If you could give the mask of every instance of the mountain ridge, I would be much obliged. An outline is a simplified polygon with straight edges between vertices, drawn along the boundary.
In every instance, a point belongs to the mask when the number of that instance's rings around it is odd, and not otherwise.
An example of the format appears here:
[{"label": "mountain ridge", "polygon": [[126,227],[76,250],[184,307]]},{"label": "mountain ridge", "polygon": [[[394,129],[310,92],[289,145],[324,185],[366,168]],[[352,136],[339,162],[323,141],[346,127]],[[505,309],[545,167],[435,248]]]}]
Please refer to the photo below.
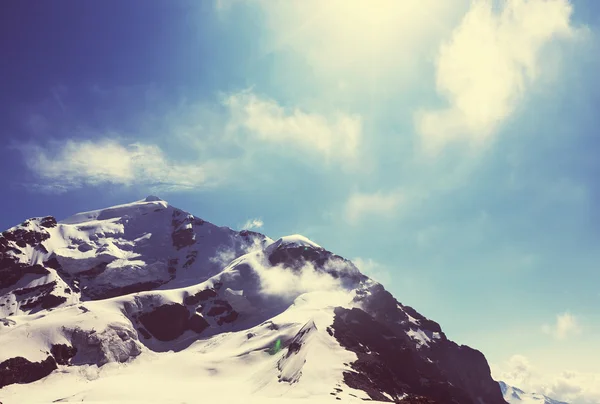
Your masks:
[{"label": "mountain ridge", "polygon": [[[475,403],[505,403],[499,385],[491,379],[488,363],[480,352],[448,340],[438,324],[397,301],[382,285],[363,275],[353,263],[296,234],[275,240],[256,232],[219,227],[172,206],[158,197],[150,196],[140,201],[77,214],[58,222],[53,217],[33,218],[0,234],[0,346],[12,346],[0,354],[0,388],[15,397],[21,383],[44,384],[44,377],[66,390],[56,372],[70,374],[91,366],[101,373],[112,366],[120,366],[126,380],[129,370],[157,354],[160,362],[174,354],[186,362],[193,355],[223,355],[215,370],[244,358],[262,365],[248,389],[264,396],[280,394],[283,385],[288,396],[313,394],[312,398],[330,395],[336,398],[402,402]],[[88,399],[99,391],[93,390],[82,394]],[[207,344],[219,352],[204,351]]]},{"label": "mountain ridge", "polygon": [[508,385],[508,384],[502,381],[499,381],[500,388],[506,401],[510,404],[570,404],[565,402],[556,400],[544,395],[536,393],[528,393],[516,387]]}]

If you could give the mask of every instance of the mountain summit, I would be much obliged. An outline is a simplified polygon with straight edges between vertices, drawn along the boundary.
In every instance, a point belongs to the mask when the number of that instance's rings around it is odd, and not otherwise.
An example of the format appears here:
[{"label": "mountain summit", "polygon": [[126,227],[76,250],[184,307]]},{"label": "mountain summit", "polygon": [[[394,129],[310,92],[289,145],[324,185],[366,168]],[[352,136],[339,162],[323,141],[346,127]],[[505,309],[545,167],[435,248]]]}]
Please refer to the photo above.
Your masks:
[{"label": "mountain summit", "polygon": [[362,274],[354,264],[298,234],[275,240],[256,232],[219,227],[172,206],[158,197],[150,196],[140,201],[74,215],[59,222],[52,216],[32,218],[0,234],[0,400],[4,403],[83,402],[199,402],[215,398],[220,402],[264,402],[303,398],[318,402],[374,400],[384,402],[420,403],[495,404],[506,403],[482,352],[449,341],[438,324],[397,301],[383,286]]}]

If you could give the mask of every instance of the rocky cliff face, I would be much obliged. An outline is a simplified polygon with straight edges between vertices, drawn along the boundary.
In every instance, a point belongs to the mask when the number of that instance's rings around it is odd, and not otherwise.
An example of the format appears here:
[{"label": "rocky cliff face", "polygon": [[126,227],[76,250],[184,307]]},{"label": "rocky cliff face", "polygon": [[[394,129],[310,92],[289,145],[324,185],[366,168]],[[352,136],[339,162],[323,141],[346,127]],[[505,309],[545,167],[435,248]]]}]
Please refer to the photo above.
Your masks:
[{"label": "rocky cliff face", "polygon": [[397,301],[384,287],[363,275],[351,262],[332,253],[301,236],[290,236],[274,241],[262,234],[219,227],[171,206],[159,199],[151,196],[139,202],[76,215],[58,223],[53,217],[33,218],[0,235],[0,346],[12,349],[0,349],[0,386],[18,394],[17,384],[41,380],[58,369],[86,365],[101,366],[109,362],[134,363],[154,351],[180,355],[182,362],[197,354],[221,355],[221,365],[250,356],[254,371],[261,374],[255,393],[275,392],[288,384],[287,394],[312,390],[341,399],[365,399],[411,403],[505,404],[499,385],[492,380],[486,359],[480,352],[448,340],[438,324]]}]

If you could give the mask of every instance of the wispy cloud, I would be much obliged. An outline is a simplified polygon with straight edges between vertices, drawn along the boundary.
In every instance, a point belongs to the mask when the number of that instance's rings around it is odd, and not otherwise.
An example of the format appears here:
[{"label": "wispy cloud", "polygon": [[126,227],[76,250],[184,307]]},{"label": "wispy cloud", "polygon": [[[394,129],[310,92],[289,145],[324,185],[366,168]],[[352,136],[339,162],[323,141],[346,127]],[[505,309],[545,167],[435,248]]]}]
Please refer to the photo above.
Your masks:
[{"label": "wispy cloud", "polygon": [[142,184],[158,190],[186,190],[206,186],[218,180],[218,170],[214,163],[198,164],[182,164],[169,160],[158,146],[138,143],[124,144],[116,140],[107,139],[99,141],[71,140],[50,144],[44,147],[37,145],[27,145],[19,146],[28,167],[42,182],[34,186],[41,190],[50,190],[57,191],[77,188],[87,185],[114,184],[128,186],[136,184]]},{"label": "wispy cloud", "polygon": [[351,260],[362,273],[367,276],[376,281],[384,285],[389,285],[391,281],[391,273],[389,268],[382,264],[372,259],[365,259],[358,257]]},{"label": "wispy cloud", "polygon": [[[272,99],[262,98],[247,90],[224,96],[225,110],[215,98],[213,103],[182,103],[141,117],[137,131],[145,135],[143,141],[125,141],[121,133],[91,128],[85,134],[85,138],[77,137],[47,142],[20,144],[14,147],[22,152],[27,167],[40,181],[29,188],[34,190],[48,192],[64,192],[70,189],[103,184],[114,184],[123,186],[144,185],[157,192],[178,191],[210,186],[232,179],[226,174],[234,170],[246,173],[258,168],[256,153],[272,153],[302,160],[312,155],[315,164],[331,164],[347,167],[356,167],[362,140],[362,121],[361,117],[340,113],[329,115],[293,108],[288,110]],[[51,136],[57,128],[38,125],[46,137]],[[165,134],[169,136],[170,143],[165,144]]]},{"label": "wispy cloud", "polygon": [[294,108],[289,109],[285,108],[272,99],[262,98],[249,91],[244,91],[227,96],[224,101],[230,112],[230,131],[244,130],[253,140],[279,146],[285,150],[292,148],[300,148],[303,154],[316,154],[330,162],[334,161],[342,164],[354,161],[357,157],[362,136],[362,121],[360,117],[341,113],[329,116]]},{"label": "wispy cloud", "polygon": [[515,387],[525,388],[529,385],[532,375],[532,366],[528,358],[522,355],[516,354],[509,358],[509,359],[502,367],[502,372],[497,369],[494,376],[499,380],[501,380]]},{"label": "wispy cloud", "polygon": [[379,191],[374,193],[365,193],[355,192],[350,195],[345,205],[345,219],[351,224],[356,224],[366,216],[392,216],[395,212],[398,206],[404,199],[402,193],[398,191],[392,192],[385,192]]},{"label": "wispy cloud", "polygon": [[257,218],[252,218],[254,219],[248,219],[241,228],[244,229],[248,230],[262,228],[264,224],[264,223],[261,219]]},{"label": "wispy cloud", "polygon": [[578,319],[569,312],[565,312],[556,316],[556,323],[551,325],[544,325],[542,329],[544,333],[554,336],[557,340],[564,340],[572,336],[580,334],[582,330],[580,325]]},{"label": "wispy cloud", "polygon": [[529,88],[546,68],[541,58],[544,47],[553,39],[572,37],[576,32],[570,21],[572,8],[568,0],[509,0],[500,4],[490,0],[476,0],[458,27],[454,31],[450,40],[441,46],[437,60],[437,89],[439,94],[448,100],[448,108],[422,111],[416,115],[416,123],[426,149],[434,153],[450,141],[464,139],[478,146],[486,142],[497,130],[500,124],[513,113]]}]

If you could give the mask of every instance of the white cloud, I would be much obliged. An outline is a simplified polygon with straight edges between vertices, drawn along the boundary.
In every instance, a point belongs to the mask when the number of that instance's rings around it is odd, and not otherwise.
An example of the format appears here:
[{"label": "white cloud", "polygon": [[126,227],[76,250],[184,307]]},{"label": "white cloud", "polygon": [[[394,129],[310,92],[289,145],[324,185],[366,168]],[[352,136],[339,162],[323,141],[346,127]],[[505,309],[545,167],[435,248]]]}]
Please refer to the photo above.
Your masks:
[{"label": "white cloud", "polygon": [[293,298],[303,293],[318,291],[333,291],[341,289],[341,284],[339,280],[326,273],[318,272],[312,266],[307,264],[299,270],[295,271],[277,266],[268,268],[261,267],[258,271],[261,281],[261,292],[270,295],[274,295]]},{"label": "white cloud", "polygon": [[242,227],[242,229],[250,230],[251,229],[257,229],[263,227],[264,223],[261,219],[257,218],[253,218],[255,219],[248,219]]},{"label": "white cloud", "polygon": [[347,221],[352,224],[356,224],[365,216],[390,216],[394,214],[398,206],[404,200],[402,193],[398,192],[392,192],[386,193],[379,191],[375,193],[362,193],[356,192],[351,194],[345,205],[345,216]]},{"label": "white cloud", "polygon": [[441,46],[437,60],[437,91],[450,102],[448,108],[424,111],[416,114],[416,124],[426,150],[436,152],[448,142],[458,139],[467,140],[478,146],[484,143],[494,134],[500,124],[513,113],[526,92],[544,69],[541,57],[544,47],[556,38],[573,36],[575,31],[570,22],[572,8],[568,0],[507,0],[501,4],[490,0],[475,0],[459,26],[455,29],[450,40]]},{"label": "white cloud", "polygon": [[565,313],[557,315],[556,320],[556,324],[552,325],[544,325],[542,328],[543,332],[553,336],[557,339],[562,340],[566,339],[571,336],[576,335],[581,333],[581,328],[578,321],[576,317],[566,311]]},{"label": "white cloud", "polygon": [[351,260],[356,266],[363,274],[380,283],[384,285],[388,285],[391,281],[391,274],[389,268],[382,264],[372,259],[365,259],[358,257]]},{"label": "white cloud", "polygon": [[228,96],[224,102],[230,112],[230,130],[244,129],[253,139],[287,148],[299,147],[305,153],[314,152],[329,161],[336,160],[343,163],[354,161],[357,157],[362,135],[362,122],[360,117],[339,113],[330,118],[317,113],[306,112],[296,108],[292,109],[286,109],[273,100],[259,97],[249,91],[244,91]]},{"label": "white cloud", "polygon": [[532,370],[532,366],[529,360],[524,355],[512,355],[507,362],[505,366],[506,370],[498,375],[499,379],[515,387],[526,388],[530,382]]},{"label": "white cloud", "polygon": [[557,375],[549,375],[541,373],[540,369],[534,366],[530,363],[529,359],[521,355],[514,355],[510,359],[500,366],[492,366],[492,372],[495,380],[501,380],[514,387],[520,388],[528,393],[535,393],[542,394],[554,399],[568,402],[572,404],[595,404],[600,402],[600,373],[586,373],[570,371],[566,370]]},{"label": "white cloud", "polygon": [[66,190],[86,185],[115,184],[128,186],[136,184],[146,185],[153,189],[166,191],[194,189],[216,181],[217,168],[210,163],[202,165],[196,164],[183,164],[169,161],[158,146],[137,143],[126,146],[115,140],[106,139],[101,141],[70,140],[47,147],[32,145],[18,147],[23,152],[27,167],[44,182],[37,188],[41,190]]},{"label": "white cloud", "polygon": [[372,79],[385,77],[387,85],[392,80],[397,85],[401,79],[408,83],[408,77],[418,74],[417,63],[435,44],[443,34],[451,30],[456,17],[469,1],[465,0],[441,1],[437,0],[379,0],[375,6],[367,0],[311,0],[291,1],[247,0],[246,3],[258,5],[264,11],[266,27],[271,35],[267,36],[265,53],[278,52],[289,52],[296,55],[310,66],[311,73],[326,79],[325,83],[338,86],[340,82],[348,81],[353,86],[372,86]]},{"label": "white cloud", "polygon": [[232,248],[222,248],[217,251],[215,255],[208,260],[213,263],[218,264],[222,268],[223,268],[230,264],[234,259],[238,257],[238,253]]}]

